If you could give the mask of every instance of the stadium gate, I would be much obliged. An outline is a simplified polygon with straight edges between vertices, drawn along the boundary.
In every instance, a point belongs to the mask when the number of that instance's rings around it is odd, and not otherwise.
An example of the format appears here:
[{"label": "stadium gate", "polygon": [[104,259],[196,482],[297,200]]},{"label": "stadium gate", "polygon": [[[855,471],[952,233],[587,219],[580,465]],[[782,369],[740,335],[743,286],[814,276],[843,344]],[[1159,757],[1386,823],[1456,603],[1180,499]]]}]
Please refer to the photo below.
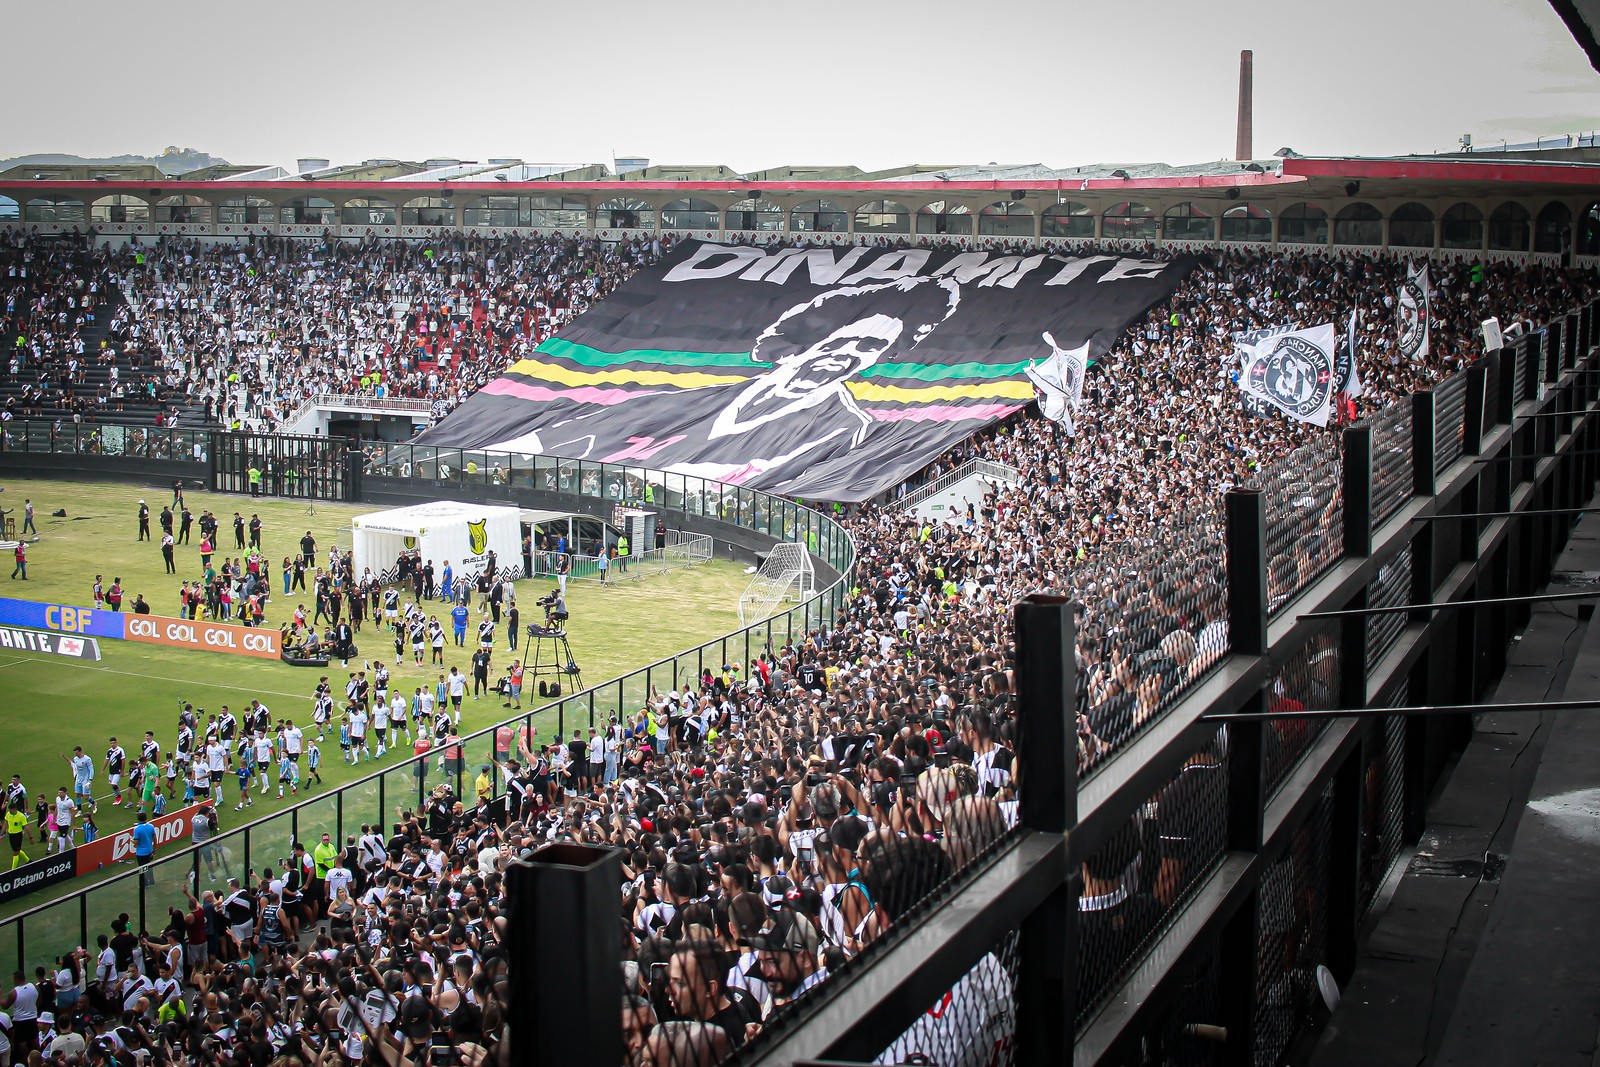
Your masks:
[{"label": "stadium gate", "polygon": [[210,484],[214,491],[245,493],[251,492],[250,471],[254,468],[260,471],[261,495],[331,501],[351,501],[359,498],[361,465],[352,440],[342,437],[333,437],[225,432],[214,433],[210,455]]}]

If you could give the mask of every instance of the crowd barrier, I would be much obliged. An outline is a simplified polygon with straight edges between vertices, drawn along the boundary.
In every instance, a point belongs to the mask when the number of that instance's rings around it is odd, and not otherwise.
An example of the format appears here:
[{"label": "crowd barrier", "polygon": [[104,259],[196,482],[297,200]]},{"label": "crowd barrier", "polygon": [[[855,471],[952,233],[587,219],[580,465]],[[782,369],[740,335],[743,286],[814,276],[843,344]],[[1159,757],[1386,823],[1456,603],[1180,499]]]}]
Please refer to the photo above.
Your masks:
[{"label": "crowd barrier", "polygon": [[261,658],[278,658],[281,652],[279,632],[274,628],[247,626],[201,620],[188,620],[156,615],[0,598],[0,625],[25,627],[78,636],[115,639],[205,651],[234,653]]}]

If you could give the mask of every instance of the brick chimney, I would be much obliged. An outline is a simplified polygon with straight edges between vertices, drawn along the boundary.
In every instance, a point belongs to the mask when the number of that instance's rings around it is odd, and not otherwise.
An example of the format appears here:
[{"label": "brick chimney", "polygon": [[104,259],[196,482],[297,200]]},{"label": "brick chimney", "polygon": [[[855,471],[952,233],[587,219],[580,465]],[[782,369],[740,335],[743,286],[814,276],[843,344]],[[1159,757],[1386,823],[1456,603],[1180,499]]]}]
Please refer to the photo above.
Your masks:
[{"label": "brick chimney", "polygon": [[1253,140],[1253,50],[1242,50],[1240,54],[1236,144],[1236,160],[1247,161],[1253,158],[1252,144]]}]

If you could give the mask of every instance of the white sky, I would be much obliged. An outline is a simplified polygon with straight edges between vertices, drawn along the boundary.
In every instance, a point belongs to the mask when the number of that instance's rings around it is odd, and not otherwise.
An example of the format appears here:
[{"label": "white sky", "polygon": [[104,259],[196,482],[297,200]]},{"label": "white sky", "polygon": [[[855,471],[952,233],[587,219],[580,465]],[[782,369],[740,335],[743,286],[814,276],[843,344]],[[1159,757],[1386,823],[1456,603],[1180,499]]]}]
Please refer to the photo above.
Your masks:
[{"label": "white sky", "polygon": [[609,162],[614,154],[647,156],[656,163],[725,164],[743,172],[786,164],[1032,163],[1195,162],[1232,156],[1239,49],[1255,52],[1255,155],[1288,146],[1306,155],[1373,155],[1449,150],[1469,131],[1478,146],[1600,129],[1600,79],[1546,0],[1210,0],[1011,0],[995,5],[934,0],[810,0],[800,5],[670,0],[593,0],[579,4],[331,0],[260,3],[172,0],[150,9],[96,0],[13,0],[3,16],[11,103],[0,120],[0,157],[51,150],[88,156],[156,152],[169,143],[196,148],[238,163],[292,165],[295,158],[521,158],[531,162]]}]

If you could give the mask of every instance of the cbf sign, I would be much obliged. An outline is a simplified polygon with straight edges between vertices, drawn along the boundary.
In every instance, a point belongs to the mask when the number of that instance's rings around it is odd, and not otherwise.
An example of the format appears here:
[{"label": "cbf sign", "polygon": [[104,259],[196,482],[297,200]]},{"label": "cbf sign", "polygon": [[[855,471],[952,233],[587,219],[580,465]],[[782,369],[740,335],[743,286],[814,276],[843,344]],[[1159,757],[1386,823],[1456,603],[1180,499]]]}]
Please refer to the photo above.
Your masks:
[{"label": "cbf sign", "polygon": [[279,632],[270,628],[248,627],[195,620],[183,620],[151,615],[128,615],[125,620],[126,640],[206,651],[236,653],[262,658],[277,659],[280,653]]},{"label": "cbf sign", "polygon": [[10,598],[0,598],[0,625],[19,627],[82,636],[119,639],[124,639],[124,615],[116,612],[56,604],[49,604]]}]

